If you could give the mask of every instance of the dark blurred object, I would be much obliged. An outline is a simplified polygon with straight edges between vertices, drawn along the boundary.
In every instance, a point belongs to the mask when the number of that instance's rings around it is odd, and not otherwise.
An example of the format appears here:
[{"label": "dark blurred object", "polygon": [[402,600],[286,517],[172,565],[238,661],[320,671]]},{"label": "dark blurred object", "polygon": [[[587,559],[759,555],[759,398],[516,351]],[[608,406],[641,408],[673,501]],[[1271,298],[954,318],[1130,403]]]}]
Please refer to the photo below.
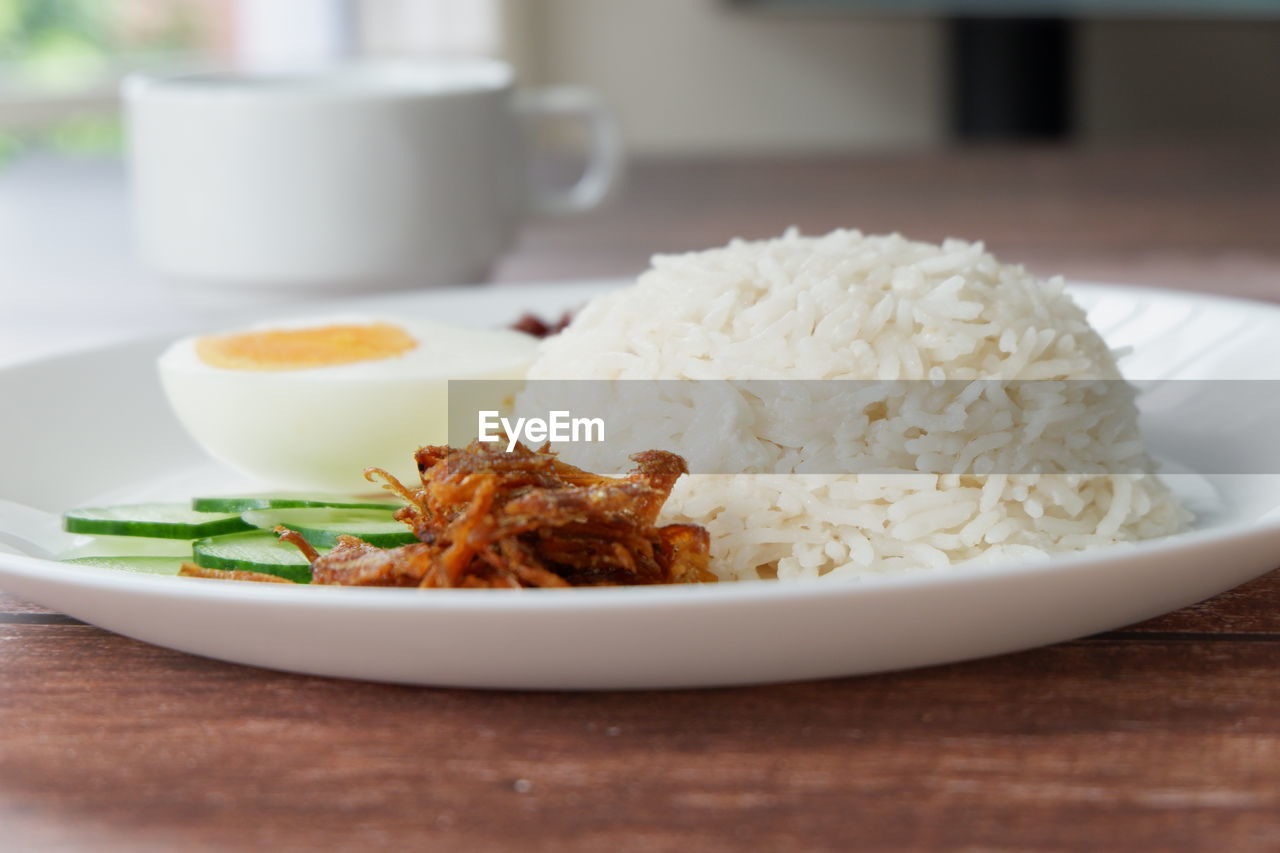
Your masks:
[{"label": "dark blurred object", "polygon": [[539,338],[545,338],[557,334],[569,325],[573,317],[572,312],[566,312],[556,321],[546,321],[532,313],[527,312],[511,325],[511,329]]},{"label": "dark blurred object", "polygon": [[1040,17],[1036,18],[962,18],[950,21],[952,130],[956,138],[965,141],[1069,138],[1073,129],[1073,23],[1065,19]]},{"label": "dark blurred object", "polygon": [[1280,12],[1280,0],[729,0],[734,5],[748,9],[772,12],[799,12],[889,15],[1036,16],[1062,16],[1172,18],[1191,15],[1214,16],[1267,16]]},{"label": "dark blurred object", "polygon": [[[1273,62],[1256,24],[1280,33],[1280,0],[723,0],[737,8],[762,15],[861,18],[869,20],[935,18],[946,20],[948,43],[949,129],[957,141],[1068,140],[1098,134],[1100,122],[1142,132],[1197,134],[1204,129],[1272,130]],[[1178,99],[1165,94],[1188,87],[1220,90],[1222,94]],[[1112,61],[1120,41],[1133,50],[1129,66]],[[1204,73],[1188,74],[1186,68],[1205,65]],[[1208,23],[1219,25],[1215,31],[1198,32]],[[1099,84],[1100,67],[1111,77]],[[1120,114],[1120,122],[1098,117]]]}]

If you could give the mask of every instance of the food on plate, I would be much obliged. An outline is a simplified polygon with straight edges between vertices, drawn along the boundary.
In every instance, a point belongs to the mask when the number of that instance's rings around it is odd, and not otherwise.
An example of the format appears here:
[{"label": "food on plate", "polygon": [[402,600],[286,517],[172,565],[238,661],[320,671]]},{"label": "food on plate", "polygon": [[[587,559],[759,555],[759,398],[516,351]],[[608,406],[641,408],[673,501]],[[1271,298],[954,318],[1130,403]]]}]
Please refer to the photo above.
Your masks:
[{"label": "food on plate", "polygon": [[[632,287],[597,297],[572,318],[549,323],[527,314],[511,330],[480,331],[370,317],[311,320],[179,341],[159,359],[162,382],[181,421],[214,456],[277,487],[351,491],[350,495],[267,493],[196,499],[195,508],[111,508],[68,514],[68,528],[120,537],[191,536],[192,575],[353,585],[450,587],[576,586],[773,578],[844,577],[1045,555],[1162,536],[1181,530],[1191,518],[1159,479],[1142,443],[1133,387],[1124,381],[1112,353],[1056,279],[1043,280],[998,261],[979,244],[950,239],[939,245],[843,230],[813,238],[791,231],[779,238],[656,259]],[[515,440],[446,447],[448,379],[541,380],[713,380],[731,395],[732,422],[701,416],[695,442],[669,431],[663,441],[645,441],[638,420],[612,419],[609,444],[558,442],[534,451]],[[167,571],[174,553],[146,545],[130,556],[117,545],[77,556],[139,561],[138,570]],[[811,380],[861,380],[872,389],[848,410],[822,406],[834,389]],[[784,404],[740,390],[739,380],[791,380]],[[359,495],[368,468],[407,503],[392,513],[385,500]],[[510,381],[484,394],[504,394],[475,408],[505,409],[517,387]],[[616,457],[646,447],[621,478],[587,473],[618,470]],[[872,465],[819,469],[809,463],[843,456]],[[747,440],[752,462],[734,470],[734,448]],[[670,382],[661,393],[685,394],[699,382]],[[615,396],[639,393],[624,382],[603,385]],[[662,400],[693,411],[695,398]],[[528,387],[516,405],[536,398]]]},{"label": "food on plate", "polygon": [[347,322],[291,329],[277,328],[200,337],[195,340],[194,349],[199,359],[210,366],[245,371],[297,370],[395,358],[417,349],[418,343],[403,327],[386,322]]},{"label": "food on plate", "polygon": [[[408,477],[414,472],[405,465],[417,446],[448,442],[447,385],[449,379],[519,379],[536,351],[537,340],[515,331],[460,328],[431,322],[377,317],[332,317],[266,325],[218,335],[191,337],[176,342],[158,360],[163,389],[183,426],[210,454],[226,464],[275,488],[352,491],[367,487],[360,475],[366,466],[379,466]],[[488,401],[497,410],[503,399]]]},{"label": "food on plate", "polygon": [[192,499],[191,508],[200,512],[232,512],[241,513],[248,510],[322,507],[334,508],[395,510],[402,504],[397,500],[365,495],[320,494],[304,492],[259,492],[250,494],[198,496]]},{"label": "food on plate", "polygon": [[[293,546],[279,541],[274,532],[254,530],[249,532],[206,538],[194,542],[187,562],[203,569],[244,572],[270,575],[301,583],[309,583],[311,576],[309,560]],[[317,548],[326,549],[317,543]]]},{"label": "food on plate", "polygon": [[[294,494],[284,499],[259,495],[199,497],[188,503],[138,504],[70,510],[63,515],[63,528],[79,535],[76,544],[62,552],[61,559],[68,563],[152,574],[177,574],[183,563],[190,562],[205,568],[260,572],[302,582],[310,580],[309,562],[294,547],[280,543],[274,534],[256,529],[286,517],[308,530],[318,548],[326,549],[337,538],[332,529],[392,544],[413,539],[393,517],[394,510],[404,505],[401,501],[376,503],[370,499],[363,509],[317,505],[330,500],[349,501],[346,497],[317,495],[306,498]],[[255,506],[264,501],[284,500],[291,506],[283,509],[253,509],[222,511],[238,505]],[[303,500],[316,505],[300,508],[295,505]]]},{"label": "food on plate", "polygon": [[681,458],[658,450],[636,455],[637,468],[621,480],[597,476],[560,462],[553,454],[517,446],[512,454],[478,442],[460,451],[441,446],[420,449],[414,458],[422,470],[419,488],[410,489],[383,469],[369,471],[400,497],[389,501],[368,496],[291,493],[261,493],[197,497],[187,504],[144,504],[73,510],[64,514],[65,529],[94,535],[63,556],[66,562],[142,573],[299,583],[319,583],[358,585],[553,586],[667,583],[716,580],[707,569],[708,545],[705,531],[691,524],[657,525],[656,518],[674,481],[686,470]]},{"label": "food on plate", "polygon": [[573,312],[567,311],[562,313],[558,320],[548,321],[533,313],[527,312],[520,316],[509,328],[532,336],[536,338],[545,338],[559,333],[571,323],[573,316]]},{"label": "food on plate", "polygon": [[342,534],[356,535],[369,544],[384,546],[407,544],[416,541],[412,532],[385,510],[363,509],[296,508],[284,509],[247,510],[240,517],[247,523],[259,529],[271,531],[283,527],[295,530],[316,546],[333,547]]},{"label": "food on plate", "polygon": [[[999,263],[981,244],[950,240],[938,245],[842,230],[814,238],[791,231],[776,240],[731,243],[723,248],[658,258],[634,286],[595,298],[562,333],[543,340],[529,379],[920,380],[835,424],[815,417],[821,383],[796,383],[790,407],[772,408],[758,400],[742,400],[749,437],[772,462],[855,447],[900,473],[862,474],[756,473],[759,468],[732,475],[693,474],[674,485],[665,517],[705,526],[711,536],[712,568],[722,579],[835,577],[948,566],[962,561],[1025,558],[1165,535],[1182,529],[1189,517],[1155,474],[1142,445],[1132,387],[1123,381],[1114,356],[1064,290],[1062,279],[1039,280],[1020,266]],[[1037,427],[1038,472],[938,473],[927,461],[940,448],[990,441],[992,426],[974,427],[980,400],[959,393],[934,410],[918,409],[930,380],[994,380],[1024,382],[1010,409],[1026,431]],[[567,461],[598,469],[591,445],[561,448]],[[993,471],[1000,471],[999,448],[983,443]],[[627,424],[614,424],[613,449],[625,444]]]},{"label": "food on plate", "polygon": [[127,557],[94,556],[69,558],[62,561],[70,564],[110,569],[143,574],[176,575],[188,559],[176,556],[131,556]]},{"label": "food on plate", "polygon": [[132,536],[165,539],[192,539],[246,530],[252,526],[243,520],[238,513],[197,511],[182,503],[150,503],[107,507],[92,507],[76,509],[64,514],[64,528],[67,532],[105,536]]},{"label": "food on plate", "polygon": [[[658,524],[658,516],[674,483],[687,470],[681,457],[657,450],[635,454],[635,468],[624,478],[605,478],[563,463],[553,454],[518,445],[509,453],[490,443],[474,442],[465,448],[423,447],[415,455],[421,482],[410,488],[385,471],[370,471],[407,502],[395,515],[417,537],[415,543],[384,549],[353,536],[339,536],[333,550],[321,554],[301,532],[280,527],[283,539],[294,544],[310,563],[312,583],[353,586],[521,588],[677,583],[716,580],[708,568],[707,532],[694,524]],[[243,574],[192,566],[183,575],[253,580]]]},{"label": "food on plate", "polygon": [[178,573],[184,577],[190,577],[245,581],[273,583],[296,583],[287,577],[255,571],[219,569],[209,569],[190,563],[184,563]]}]

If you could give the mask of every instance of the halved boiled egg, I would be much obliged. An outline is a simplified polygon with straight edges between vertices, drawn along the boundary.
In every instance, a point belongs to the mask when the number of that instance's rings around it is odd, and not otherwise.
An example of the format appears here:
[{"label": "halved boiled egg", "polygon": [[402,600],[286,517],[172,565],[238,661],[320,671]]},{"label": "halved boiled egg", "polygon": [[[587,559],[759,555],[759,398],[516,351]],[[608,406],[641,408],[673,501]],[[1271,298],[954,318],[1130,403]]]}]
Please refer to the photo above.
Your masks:
[{"label": "halved boiled egg", "polygon": [[[448,380],[519,380],[534,356],[537,340],[515,331],[458,328],[429,322],[348,316],[274,324],[221,334],[185,338],[173,344],[158,360],[161,383],[180,422],[206,451],[224,463],[271,486],[311,490],[366,492],[374,488],[362,477],[365,467],[382,467],[409,483],[417,482],[412,455],[417,447],[449,441]],[[472,400],[482,408],[501,409],[513,386],[496,381],[468,387],[469,395],[495,398]]]}]

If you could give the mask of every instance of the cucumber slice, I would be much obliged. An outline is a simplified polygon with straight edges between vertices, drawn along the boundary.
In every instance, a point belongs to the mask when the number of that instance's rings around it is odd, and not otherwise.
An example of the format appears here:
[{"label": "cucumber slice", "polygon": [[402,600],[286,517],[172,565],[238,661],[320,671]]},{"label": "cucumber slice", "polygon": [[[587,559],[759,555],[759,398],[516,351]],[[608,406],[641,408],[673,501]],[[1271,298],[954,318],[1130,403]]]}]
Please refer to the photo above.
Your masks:
[{"label": "cucumber slice", "polygon": [[188,540],[224,534],[249,529],[249,525],[236,514],[195,512],[185,504],[153,503],[97,508],[83,508],[67,512],[64,516],[64,529],[73,533],[144,537]]},{"label": "cucumber slice", "polygon": [[262,572],[279,576],[301,583],[308,583],[311,578],[309,562],[303,554],[293,545],[279,541],[275,535],[264,531],[254,530],[245,532],[203,539],[195,543],[193,561],[196,565],[208,568]]},{"label": "cucumber slice", "polygon": [[65,560],[84,558],[179,557],[190,560],[192,553],[191,540],[147,538],[132,536],[93,536],[84,538],[59,554],[59,558]]},{"label": "cucumber slice", "polygon": [[177,575],[183,563],[188,562],[189,558],[133,555],[135,556],[116,556],[112,557],[102,556],[72,558],[64,561],[71,564],[84,565],[139,573],[163,575]]},{"label": "cucumber slice", "polygon": [[202,512],[230,512],[241,513],[249,510],[283,508],[329,507],[355,509],[380,509],[393,511],[404,505],[402,501],[391,498],[364,497],[353,495],[332,495],[301,493],[278,492],[220,496],[207,496],[194,498],[191,505],[194,510]]},{"label": "cucumber slice", "polygon": [[297,532],[315,547],[331,547],[337,544],[338,536],[344,534],[355,536],[372,545],[380,547],[392,547],[419,541],[403,523],[395,520],[390,512],[373,510],[322,508],[296,508],[291,509],[251,510],[244,513],[242,517],[248,524],[266,530],[272,530],[281,525]]}]

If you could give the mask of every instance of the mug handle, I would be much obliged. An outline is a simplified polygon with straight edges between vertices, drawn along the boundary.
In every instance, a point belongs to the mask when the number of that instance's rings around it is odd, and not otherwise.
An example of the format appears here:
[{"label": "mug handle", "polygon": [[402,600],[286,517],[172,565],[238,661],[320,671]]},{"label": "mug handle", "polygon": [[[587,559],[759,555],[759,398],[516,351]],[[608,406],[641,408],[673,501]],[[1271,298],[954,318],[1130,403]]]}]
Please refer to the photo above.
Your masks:
[{"label": "mug handle", "polygon": [[515,106],[517,113],[530,121],[549,116],[578,118],[587,124],[590,136],[587,164],[582,175],[577,182],[566,188],[545,189],[531,188],[529,204],[535,213],[562,216],[589,211],[604,202],[620,183],[624,160],[621,137],[615,118],[602,100],[591,90],[576,86],[556,86],[516,92]]}]

